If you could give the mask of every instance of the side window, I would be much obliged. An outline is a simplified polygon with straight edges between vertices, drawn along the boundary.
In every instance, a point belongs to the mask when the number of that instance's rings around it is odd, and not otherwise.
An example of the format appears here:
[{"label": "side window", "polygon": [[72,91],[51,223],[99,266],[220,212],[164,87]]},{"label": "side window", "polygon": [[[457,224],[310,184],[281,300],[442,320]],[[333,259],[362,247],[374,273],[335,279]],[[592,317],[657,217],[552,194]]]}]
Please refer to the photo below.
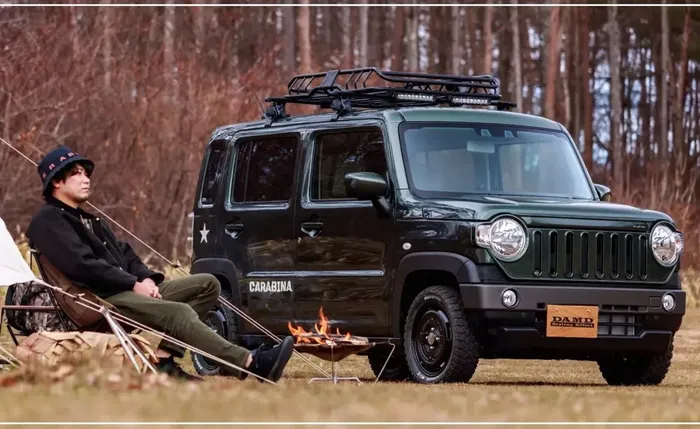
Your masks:
[{"label": "side window", "polygon": [[291,198],[294,179],[295,163],[298,147],[298,139],[294,137],[277,137],[244,141],[237,144],[237,158],[232,189],[231,201],[235,203],[266,202],[286,202]]},{"label": "side window", "polygon": [[210,146],[210,150],[207,164],[204,175],[200,200],[200,205],[210,205],[214,203],[218,186],[219,180],[222,174],[224,165],[225,157],[226,142],[222,141],[215,141]]},{"label": "side window", "polygon": [[344,179],[345,175],[352,172],[373,172],[387,178],[387,167],[382,134],[380,130],[363,130],[338,133],[319,134],[315,141],[314,159],[311,194],[311,200],[327,200],[348,198],[345,188]]}]

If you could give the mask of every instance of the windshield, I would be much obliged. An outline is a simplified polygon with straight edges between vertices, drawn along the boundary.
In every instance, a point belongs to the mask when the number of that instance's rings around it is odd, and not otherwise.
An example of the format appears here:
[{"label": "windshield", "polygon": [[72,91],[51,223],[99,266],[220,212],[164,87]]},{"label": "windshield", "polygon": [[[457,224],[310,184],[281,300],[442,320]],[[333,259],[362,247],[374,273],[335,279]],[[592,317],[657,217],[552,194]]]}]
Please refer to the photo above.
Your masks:
[{"label": "windshield", "polygon": [[570,141],[564,133],[507,125],[483,125],[431,124],[427,125],[408,125],[402,131],[405,158],[412,190],[421,198],[457,198],[474,194],[479,195],[527,196],[593,200],[593,194],[584,170]]}]

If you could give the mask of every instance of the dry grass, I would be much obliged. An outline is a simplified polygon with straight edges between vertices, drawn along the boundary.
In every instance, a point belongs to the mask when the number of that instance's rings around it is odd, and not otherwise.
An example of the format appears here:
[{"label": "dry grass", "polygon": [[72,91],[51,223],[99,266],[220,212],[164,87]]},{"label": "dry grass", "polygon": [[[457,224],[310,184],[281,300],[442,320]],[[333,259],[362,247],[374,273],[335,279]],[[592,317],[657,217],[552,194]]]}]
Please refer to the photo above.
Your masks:
[{"label": "dry grass", "polygon": [[669,375],[660,387],[620,388],[606,386],[594,363],[563,361],[482,361],[470,384],[427,386],[409,383],[388,383],[372,384],[372,375],[364,357],[349,358],[339,364],[339,375],[357,375],[364,379],[364,384],[308,384],[308,379],[318,375],[301,361],[294,358],[278,386],[263,385],[252,379],[242,382],[224,378],[210,378],[204,383],[193,385],[178,383],[162,387],[155,385],[137,390],[125,388],[66,382],[40,385],[21,384],[2,389],[3,405],[0,409],[0,421],[223,421],[295,421],[299,422],[388,421],[421,421],[425,422],[468,421],[700,421],[700,409],[694,405],[700,401],[700,365],[696,357],[700,351],[700,310],[690,310],[677,337],[675,358]]}]

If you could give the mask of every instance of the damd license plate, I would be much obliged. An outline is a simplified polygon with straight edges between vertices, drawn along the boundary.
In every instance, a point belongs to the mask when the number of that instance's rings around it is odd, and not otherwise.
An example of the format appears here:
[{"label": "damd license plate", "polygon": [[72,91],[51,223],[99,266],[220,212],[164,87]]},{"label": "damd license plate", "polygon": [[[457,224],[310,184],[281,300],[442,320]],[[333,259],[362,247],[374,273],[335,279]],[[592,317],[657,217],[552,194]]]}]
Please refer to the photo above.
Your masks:
[{"label": "damd license plate", "polygon": [[547,305],[546,326],[546,333],[547,337],[591,338],[597,338],[598,324],[598,306],[592,306],[551,305]]}]

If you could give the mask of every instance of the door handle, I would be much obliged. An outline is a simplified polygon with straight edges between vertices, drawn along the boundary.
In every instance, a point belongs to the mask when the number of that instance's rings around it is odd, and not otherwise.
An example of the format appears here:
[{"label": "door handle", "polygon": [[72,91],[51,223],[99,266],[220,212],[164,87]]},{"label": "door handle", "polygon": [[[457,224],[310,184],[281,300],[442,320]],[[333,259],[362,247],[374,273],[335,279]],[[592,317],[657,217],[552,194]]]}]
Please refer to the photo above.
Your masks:
[{"label": "door handle", "polygon": [[243,231],[244,227],[242,223],[230,223],[225,225],[225,233],[232,237],[234,239],[238,237],[242,231]]},{"label": "door handle", "polygon": [[301,223],[301,231],[308,235],[312,238],[314,238],[319,235],[323,228],[323,222],[317,221],[309,221]]}]

